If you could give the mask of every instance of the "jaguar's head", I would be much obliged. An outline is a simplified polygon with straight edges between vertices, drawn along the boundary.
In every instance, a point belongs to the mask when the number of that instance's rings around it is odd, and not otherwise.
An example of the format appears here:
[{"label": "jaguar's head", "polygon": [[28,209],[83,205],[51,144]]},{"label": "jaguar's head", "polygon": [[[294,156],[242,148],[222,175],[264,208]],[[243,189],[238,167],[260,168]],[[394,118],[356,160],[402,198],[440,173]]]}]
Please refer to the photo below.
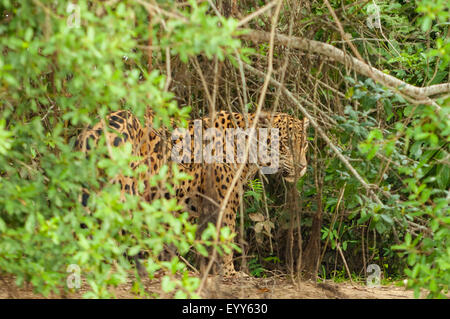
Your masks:
[{"label": "jaguar's head", "polygon": [[308,148],[307,133],[309,121],[306,117],[301,120],[287,114],[280,114],[280,119],[278,125],[274,123],[275,127],[279,128],[280,142],[280,168],[281,174],[286,182],[292,183],[305,174],[307,169],[307,159],[306,157]]}]

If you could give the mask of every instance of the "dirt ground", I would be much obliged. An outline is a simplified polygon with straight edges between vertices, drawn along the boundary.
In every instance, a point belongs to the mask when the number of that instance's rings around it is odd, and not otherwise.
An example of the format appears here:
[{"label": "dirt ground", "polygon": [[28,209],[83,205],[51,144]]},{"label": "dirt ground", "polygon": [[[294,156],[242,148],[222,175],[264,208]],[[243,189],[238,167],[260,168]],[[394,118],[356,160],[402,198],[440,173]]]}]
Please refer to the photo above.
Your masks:
[{"label": "dirt ground", "polygon": [[[295,282],[291,279],[285,276],[276,276],[268,278],[239,278],[225,280],[218,276],[210,276],[207,281],[205,288],[201,294],[201,298],[220,298],[227,299],[231,298],[248,299],[356,299],[410,299],[414,298],[412,291],[394,285],[384,286],[377,288],[369,288],[364,285],[349,282],[337,283],[330,281],[323,283],[314,283],[310,281]],[[27,299],[38,299],[46,297],[33,293],[32,287],[19,288],[15,288],[13,277],[2,277],[0,280],[0,299],[14,298]],[[132,280],[131,282],[119,286],[114,291],[117,298],[124,299],[134,299],[141,298],[132,292]],[[66,296],[53,294],[47,297],[51,299],[68,298],[79,299],[87,291],[88,287],[84,282],[82,286],[76,293],[71,293]],[[147,292],[152,292],[161,293],[160,284],[160,279],[155,279],[144,282]]]}]

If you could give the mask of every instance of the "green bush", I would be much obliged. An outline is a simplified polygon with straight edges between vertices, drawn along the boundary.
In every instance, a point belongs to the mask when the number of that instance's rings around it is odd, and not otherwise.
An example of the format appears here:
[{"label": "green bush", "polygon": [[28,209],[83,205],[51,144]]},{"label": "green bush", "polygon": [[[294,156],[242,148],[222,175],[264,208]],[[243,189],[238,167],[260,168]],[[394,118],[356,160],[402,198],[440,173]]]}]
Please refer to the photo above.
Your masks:
[{"label": "green bush", "polygon": [[[30,282],[36,292],[45,294],[70,288],[65,284],[75,268],[68,266],[75,264],[91,288],[85,297],[111,297],[110,288],[126,281],[132,268],[124,253],[132,257],[142,250],[148,253],[145,265],[151,278],[159,268],[167,271],[162,283],[163,290],[177,297],[195,296],[199,279],[189,277],[186,266],[177,256],[167,262],[157,259],[165,246],[173,246],[183,255],[194,245],[203,255],[215,234],[210,230],[202,240],[195,240],[196,226],[191,225],[175,199],[162,199],[147,203],[129,194],[122,201],[119,186],[109,182],[117,173],[136,174],[147,168],[143,165],[133,172],[129,167],[132,157],[130,144],[113,150],[109,157],[104,141],[87,156],[74,150],[74,141],[80,129],[106,115],[109,111],[121,108],[130,110],[141,119],[148,106],[158,114],[155,124],[169,127],[171,118],[182,124],[189,114],[189,107],[178,107],[171,93],[164,91],[166,77],[146,64],[147,50],[137,49],[151,37],[155,38],[155,54],[169,48],[184,61],[191,55],[204,53],[211,58],[215,56],[222,58],[239,48],[240,42],[232,38],[236,23],[232,20],[223,19],[220,27],[217,19],[207,14],[205,4],[198,5],[193,1],[181,14],[191,23],[180,25],[174,17],[161,16],[154,26],[161,44],[156,41],[156,34],[149,34],[149,27],[141,22],[149,20],[146,8],[134,1],[113,2],[77,1],[76,5],[63,1],[17,1],[1,0],[0,5],[0,97],[0,275],[14,274],[18,285]],[[161,182],[171,167],[166,167],[153,181],[162,187],[190,177],[174,171],[173,178],[165,184]],[[80,204],[82,186],[90,190],[87,210]],[[223,233],[221,244],[226,250],[231,236]],[[175,10],[174,3],[170,2],[166,5]],[[182,40],[201,38],[200,42]],[[139,285],[138,292],[145,293]]]}]

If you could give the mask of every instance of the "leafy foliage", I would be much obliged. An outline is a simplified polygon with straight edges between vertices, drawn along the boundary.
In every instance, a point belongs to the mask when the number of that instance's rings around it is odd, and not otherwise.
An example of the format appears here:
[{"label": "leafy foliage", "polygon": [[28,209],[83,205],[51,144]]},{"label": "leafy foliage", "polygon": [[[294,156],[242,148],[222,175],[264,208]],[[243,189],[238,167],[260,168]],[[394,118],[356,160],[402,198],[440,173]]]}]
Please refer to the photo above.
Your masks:
[{"label": "leafy foliage", "polygon": [[[38,294],[58,293],[61,288],[67,290],[68,265],[74,264],[80,266],[82,278],[91,286],[85,297],[111,297],[110,288],[126,281],[132,268],[126,255],[131,257],[141,252],[147,252],[145,265],[151,278],[160,269],[167,271],[161,285],[164,292],[182,298],[194,295],[200,281],[189,276],[186,266],[176,255],[165,261],[159,258],[165,247],[174,246],[180,254],[186,254],[192,246],[203,252],[202,245],[210,245],[215,233],[209,232],[200,239],[195,239],[196,226],[192,225],[174,198],[157,200],[147,203],[134,196],[120,194],[119,186],[110,182],[117,174],[136,175],[147,169],[144,164],[133,172],[129,166],[130,161],[135,160],[129,144],[108,151],[104,139],[88,156],[74,151],[74,140],[82,125],[93,124],[98,114],[102,119],[110,110],[128,109],[142,119],[147,106],[157,113],[155,125],[170,127],[170,120],[174,119],[182,125],[189,113],[189,107],[178,107],[171,93],[164,90],[166,77],[146,64],[148,52],[135,49],[150,36],[155,37],[140,21],[148,20],[146,8],[135,2],[106,3],[102,2],[78,1],[76,5],[61,1],[17,1],[1,0],[0,5],[0,50],[2,54],[0,61],[0,113],[0,274],[14,274],[18,285],[30,282]],[[230,52],[239,48],[239,41],[231,37],[236,25],[233,20],[222,19],[222,27],[217,25],[218,20],[208,15],[204,6],[191,1],[191,9],[181,12],[191,23],[180,25],[175,17],[161,21],[169,28],[162,31],[161,50],[169,48],[184,61],[191,55],[203,53],[210,57],[217,56],[222,59]],[[149,182],[164,188],[190,177],[173,170],[173,180],[166,181],[166,174],[173,167],[166,167]],[[230,231],[221,233],[219,249],[229,251]],[[88,213],[80,202],[82,186],[89,190]],[[179,42],[180,37],[205,40]],[[144,288],[137,284],[136,291],[145,296]]]},{"label": "leafy foliage", "polygon": [[[136,197],[121,194],[118,186],[110,182],[118,174],[138,174],[147,169],[144,164],[132,172],[129,162],[135,160],[129,145],[109,151],[104,139],[88,156],[74,151],[74,139],[81,129],[103,118],[110,110],[129,109],[141,119],[149,106],[156,114],[154,126],[170,128],[172,122],[184,127],[191,110],[195,116],[207,113],[205,103],[217,95],[217,108],[243,110],[255,105],[260,92],[259,82],[242,71],[241,61],[263,69],[267,66],[268,44],[241,43],[236,37],[244,31],[212,1],[188,1],[182,5],[175,1],[77,1],[76,5],[61,1],[0,1],[0,274],[14,274],[18,285],[31,281],[35,291],[46,294],[66,289],[67,267],[75,263],[91,289],[85,297],[111,297],[111,287],[126,281],[132,268],[127,257],[146,251],[145,265],[151,278],[161,269],[167,274],[162,280],[163,294],[179,298],[194,297],[199,280],[190,276],[182,259],[174,255],[164,260],[159,257],[169,245],[182,254],[194,249],[205,257],[216,233],[211,224],[199,238],[195,237],[196,226],[192,225],[174,198],[147,203]],[[408,285],[417,295],[424,288],[430,297],[444,297],[449,289],[450,248],[449,187],[450,98],[446,95],[432,96],[433,102],[413,99],[356,74],[346,66],[308,54],[299,54],[289,47],[274,47],[274,76],[283,80],[286,88],[307,100],[308,111],[317,119],[333,142],[373,192],[368,192],[322,139],[311,130],[308,172],[298,184],[295,198],[285,196],[286,185],[279,180],[267,186],[257,179],[250,182],[244,196],[247,214],[243,218],[249,239],[250,271],[255,276],[265,275],[270,267],[289,268],[289,258],[299,263],[317,213],[322,213],[320,274],[347,276],[338,249],[342,250],[353,276],[360,277],[369,263],[379,263],[387,277],[408,276]],[[450,55],[448,1],[436,0],[365,2],[344,0],[330,1],[348,38],[367,63],[405,82],[419,87],[448,82]],[[352,53],[325,4],[319,1],[307,1],[300,8],[297,1],[285,1],[276,28],[277,33],[299,36],[331,44]],[[167,165],[150,183],[173,194],[171,185],[189,177]],[[295,114],[297,110],[269,87],[265,107]],[[248,22],[250,29],[270,30],[272,17],[269,10]],[[240,1],[239,5],[242,16],[253,13],[264,5],[263,1]],[[231,233],[225,227],[220,234],[219,251],[230,251]],[[80,204],[81,188],[89,188],[90,196],[87,210]],[[134,290],[143,297],[147,294],[138,280]],[[173,172],[173,180],[165,180],[169,171]],[[196,78],[198,65],[203,73]]]}]

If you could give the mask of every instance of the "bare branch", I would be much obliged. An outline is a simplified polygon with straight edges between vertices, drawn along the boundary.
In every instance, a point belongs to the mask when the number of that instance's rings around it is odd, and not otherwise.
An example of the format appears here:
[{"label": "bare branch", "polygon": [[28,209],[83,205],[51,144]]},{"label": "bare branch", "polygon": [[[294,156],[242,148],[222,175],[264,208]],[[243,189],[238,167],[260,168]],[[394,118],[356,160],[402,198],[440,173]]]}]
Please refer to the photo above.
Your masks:
[{"label": "bare branch", "polygon": [[256,17],[264,13],[268,10],[275,6],[278,1],[275,0],[262,7],[254,12],[245,17],[241,20],[238,23],[238,27],[240,27],[244,25]]},{"label": "bare branch", "polygon": [[350,47],[353,53],[361,62],[365,63],[364,60],[352,42],[350,42],[348,37],[343,28],[335,12],[329,3],[328,0],[323,0],[326,5],[336,23],[342,38]]}]

